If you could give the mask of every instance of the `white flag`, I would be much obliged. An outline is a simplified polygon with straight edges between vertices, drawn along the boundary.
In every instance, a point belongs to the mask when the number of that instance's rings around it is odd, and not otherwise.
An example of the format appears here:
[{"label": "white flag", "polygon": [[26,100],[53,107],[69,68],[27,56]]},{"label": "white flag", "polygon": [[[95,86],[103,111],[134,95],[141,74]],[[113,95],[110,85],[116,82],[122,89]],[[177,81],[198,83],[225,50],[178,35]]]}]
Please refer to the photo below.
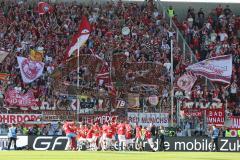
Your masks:
[{"label": "white flag", "polygon": [[193,86],[197,79],[198,78],[191,73],[189,72],[183,75],[178,79],[177,84],[179,88],[185,91],[190,92]]},{"label": "white flag", "polygon": [[225,55],[223,56],[216,57],[209,59],[205,60],[189,66],[185,69],[189,71],[190,71],[196,75],[200,75],[205,77],[213,81],[217,81],[221,82],[230,83],[232,74],[232,55]]},{"label": "white flag", "polygon": [[17,57],[18,64],[20,68],[22,79],[24,83],[30,83],[37,79],[38,78],[43,74],[44,64],[43,62],[35,61],[31,61],[30,59],[22,57]]}]

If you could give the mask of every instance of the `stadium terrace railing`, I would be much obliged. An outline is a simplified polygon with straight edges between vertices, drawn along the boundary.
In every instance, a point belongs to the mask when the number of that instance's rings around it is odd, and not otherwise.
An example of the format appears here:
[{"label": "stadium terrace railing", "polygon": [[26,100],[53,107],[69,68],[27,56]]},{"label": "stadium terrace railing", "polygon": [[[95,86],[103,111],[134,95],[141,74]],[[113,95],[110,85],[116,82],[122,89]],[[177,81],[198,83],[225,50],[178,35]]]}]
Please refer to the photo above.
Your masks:
[{"label": "stadium terrace railing", "polygon": [[182,34],[178,27],[177,26],[172,20],[167,13],[167,9],[166,8],[162,3],[160,0],[156,0],[156,2],[158,10],[162,11],[163,18],[169,22],[171,28],[173,28],[176,33],[176,39],[179,46],[182,50],[182,54],[183,52],[185,62],[187,62],[187,61],[192,63],[197,62],[196,56],[194,54],[192,50],[189,46]]}]

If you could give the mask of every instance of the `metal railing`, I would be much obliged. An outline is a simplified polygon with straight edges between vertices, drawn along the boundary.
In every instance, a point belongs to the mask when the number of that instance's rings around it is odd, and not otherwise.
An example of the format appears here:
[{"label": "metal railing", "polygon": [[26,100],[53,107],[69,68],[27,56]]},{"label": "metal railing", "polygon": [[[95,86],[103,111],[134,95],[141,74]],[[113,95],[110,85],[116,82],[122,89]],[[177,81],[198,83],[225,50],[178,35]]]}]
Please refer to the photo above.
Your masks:
[{"label": "metal railing", "polygon": [[176,38],[178,45],[182,50],[182,54],[185,56],[183,58],[186,63],[187,61],[193,63],[197,62],[196,56],[195,56],[193,51],[192,50],[189,46],[182,34],[178,27],[177,26],[172,20],[167,13],[167,10],[163,4],[160,0],[156,0],[156,2],[158,10],[162,12],[163,18],[167,21],[171,28],[173,28],[173,29],[176,33]]}]

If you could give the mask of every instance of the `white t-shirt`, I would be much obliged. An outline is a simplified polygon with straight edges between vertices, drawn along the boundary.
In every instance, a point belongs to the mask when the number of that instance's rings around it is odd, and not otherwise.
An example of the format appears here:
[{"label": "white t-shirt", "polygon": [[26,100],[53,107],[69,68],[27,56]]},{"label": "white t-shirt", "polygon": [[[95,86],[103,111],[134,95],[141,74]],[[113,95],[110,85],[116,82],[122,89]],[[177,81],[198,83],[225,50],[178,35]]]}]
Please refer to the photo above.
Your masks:
[{"label": "white t-shirt", "polygon": [[48,65],[47,70],[49,74],[53,73],[54,69],[54,67],[53,66],[49,66]]},{"label": "white t-shirt", "polygon": [[156,10],[153,14],[155,18],[159,15],[159,12],[157,11]]},{"label": "white t-shirt", "polygon": [[165,50],[169,50],[170,48],[170,46],[166,43],[167,44],[162,44],[161,49]]},{"label": "white t-shirt", "polygon": [[236,94],[237,92],[237,84],[236,83],[232,83],[231,88],[231,92],[232,94]]},{"label": "white t-shirt", "polygon": [[210,37],[211,41],[211,42],[215,42],[216,40],[217,34],[215,33],[211,33],[210,35],[211,39]]},{"label": "white t-shirt", "polygon": [[220,33],[218,34],[220,37],[220,41],[224,41],[226,37],[227,39],[228,37],[229,36],[225,33]]},{"label": "white t-shirt", "polygon": [[164,68],[165,66],[168,72],[169,72],[171,68],[171,63],[164,63]]}]

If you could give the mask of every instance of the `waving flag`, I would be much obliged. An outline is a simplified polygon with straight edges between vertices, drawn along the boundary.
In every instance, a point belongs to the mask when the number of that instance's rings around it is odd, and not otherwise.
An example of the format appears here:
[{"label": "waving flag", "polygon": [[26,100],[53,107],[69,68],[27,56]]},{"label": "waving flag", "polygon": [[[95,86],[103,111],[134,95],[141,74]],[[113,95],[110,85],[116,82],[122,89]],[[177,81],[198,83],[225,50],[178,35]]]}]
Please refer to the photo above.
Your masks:
[{"label": "waving flag", "polygon": [[71,43],[67,50],[66,56],[67,58],[71,56],[73,53],[73,52],[77,50],[84,45],[86,41],[87,41],[90,34],[90,30],[91,28],[89,23],[86,17],[84,16],[83,15],[82,19],[79,29],[78,33],[73,36]]},{"label": "waving flag", "polygon": [[105,84],[109,84],[110,82],[110,76],[109,67],[107,63],[105,62],[102,66],[100,70],[99,71],[99,72],[96,76],[96,78],[97,84],[101,86],[101,85]]},{"label": "waving flag", "polygon": [[193,86],[197,79],[197,77],[190,72],[187,73],[183,75],[178,79],[177,84],[179,88],[185,91],[190,92]]},{"label": "waving flag", "polygon": [[217,81],[221,82],[230,83],[232,74],[232,55],[225,55],[223,56],[216,57],[209,59],[205,60],[194,64],[187,67],[186,70],[193,72],[196,75],[200,75],[205,77],[213,81]]},{"label": "waving flag", "polygon": [[39,2],[38,5],[38,11],[39,15],[43,15],[47,13],[51,13],[53,10],[53,9],[48,3],[44,2]]},{"label": "waving flag", "polygon": [[43,62],[33,61],[30,60],[30,59],[22,57],[17,57],[18,64],[20,68],[22,79],[24,83],[30,83],[37,79],[38,78],[43,74],[44,64]]}]

